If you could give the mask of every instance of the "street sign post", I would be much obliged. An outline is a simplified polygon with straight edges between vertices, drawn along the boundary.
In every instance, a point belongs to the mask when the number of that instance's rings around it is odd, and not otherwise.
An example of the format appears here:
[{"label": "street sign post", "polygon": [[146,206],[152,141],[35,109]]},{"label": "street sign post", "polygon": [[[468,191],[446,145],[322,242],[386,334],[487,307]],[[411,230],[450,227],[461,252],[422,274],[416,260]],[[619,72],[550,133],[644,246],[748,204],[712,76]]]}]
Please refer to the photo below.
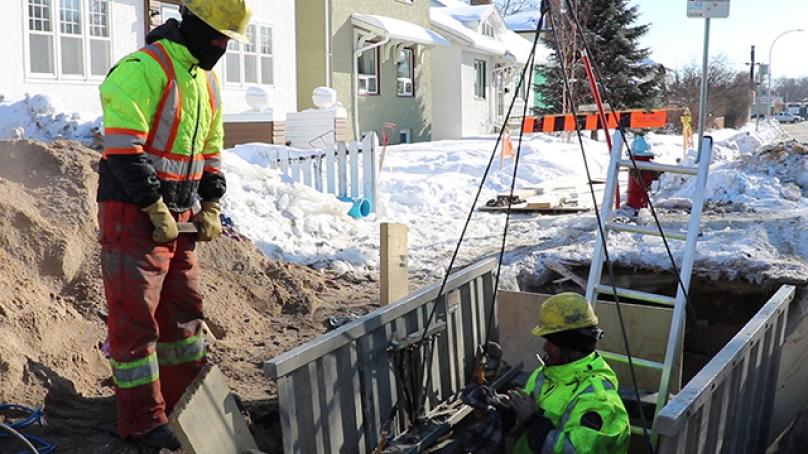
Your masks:
[{"label": "street sign post", "polygon": [[710,25],[711,18],[727,18],[729,15],[729,8],[730,0],[719,0],[705,1],[687,0],[687,15],[691,18],[703,18],[705,23],[704,35],[703,61],[700,100],[700,106],[698,130],[698,145],[697,162],[701,159],[705,126],[705,118],[707,113],[708,91],[709,51]]},{"label": "street sign post", "polygon": [[730,6],[730,0],[717,0],[707,1],[687,0],[687,15],[691,18],[726,18],[729,16]]}]

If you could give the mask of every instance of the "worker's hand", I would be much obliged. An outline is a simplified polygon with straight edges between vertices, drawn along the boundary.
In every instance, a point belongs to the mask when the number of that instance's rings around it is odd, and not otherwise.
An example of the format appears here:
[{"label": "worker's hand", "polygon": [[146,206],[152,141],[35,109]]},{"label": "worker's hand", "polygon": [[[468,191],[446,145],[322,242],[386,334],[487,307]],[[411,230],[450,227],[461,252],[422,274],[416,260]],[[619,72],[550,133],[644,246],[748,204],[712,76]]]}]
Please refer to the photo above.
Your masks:
[{"label": "worker's hand", "polygon": [[519,389],[514,389],[509,391],[508,392],[508,400],[511,408],[515,413],[519,421],[523,423],[529,419],[537,412],[537,405],[535,401],[521,390]]},{"label": "worker's hand", "polygon": [[147,207],[142,209],[149,217],[154,229],[152,235],[153,240],[157,243],[164,243],[175,240],[178,236],[178,228],[175,220],[166,204],[165,204],[161,197],[157,202]]},{"label": "worker's hand", "polygon": [[197,241],[210,241],[222,233],[222,228],[220,216],[221,210],[221,206],[219,202],[202,202],[202,209],[193,218],[193,222],[196,226],[198,231],[197,237]]}]

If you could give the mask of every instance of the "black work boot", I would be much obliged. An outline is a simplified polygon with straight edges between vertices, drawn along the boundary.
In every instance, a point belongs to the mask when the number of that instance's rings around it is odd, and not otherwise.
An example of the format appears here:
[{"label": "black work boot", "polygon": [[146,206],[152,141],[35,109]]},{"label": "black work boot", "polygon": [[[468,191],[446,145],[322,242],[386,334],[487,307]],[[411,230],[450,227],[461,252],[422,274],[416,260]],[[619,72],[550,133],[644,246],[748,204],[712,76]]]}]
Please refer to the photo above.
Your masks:
[{"label": "black work boot", "polygon": [[168,424],[164,424],[151,431],[142,437],[138,437],[136,440],[138,444],[159,450],[162,449],[167,449],[173,451],[181,448],[181,443],[171,429]]}]

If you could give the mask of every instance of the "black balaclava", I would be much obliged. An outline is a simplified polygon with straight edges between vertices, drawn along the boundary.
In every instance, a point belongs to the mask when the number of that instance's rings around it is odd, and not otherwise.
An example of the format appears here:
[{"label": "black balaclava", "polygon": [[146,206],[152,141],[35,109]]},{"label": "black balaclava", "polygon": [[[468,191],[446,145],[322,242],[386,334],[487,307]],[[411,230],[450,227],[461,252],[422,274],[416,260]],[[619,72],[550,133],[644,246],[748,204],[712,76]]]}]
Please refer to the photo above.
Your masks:
[{"label": "black balaclava", "polygon": [[225,36],[191,13],[186,8],[183,12],[180,28],[182,34],[186,45],[192,55],[199,60],[199,67],[208,71],[212,70],[221,57],[225,54],[226,49],[211,44],[212,41]]},{"label": "black balaclava", "polygon": [[593,327],[587,328],[571,330],[545,335],[544,337],[560,348],[567,348],[582,353],[588,354],[594,352],[596,347],[597,341],[603,334],[599,329]]}]

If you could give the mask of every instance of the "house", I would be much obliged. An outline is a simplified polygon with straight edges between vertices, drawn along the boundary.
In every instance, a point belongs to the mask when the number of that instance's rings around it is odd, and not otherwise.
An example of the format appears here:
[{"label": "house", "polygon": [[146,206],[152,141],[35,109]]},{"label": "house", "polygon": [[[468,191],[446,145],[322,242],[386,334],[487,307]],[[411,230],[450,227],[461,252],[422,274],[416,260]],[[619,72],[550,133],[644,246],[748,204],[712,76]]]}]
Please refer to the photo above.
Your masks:
[{"label": "house", "polygon": [[429,28],[429,3],[424,0],[297,0],[296,28],[302,31],[296,43],[298,67],[297,94],[299,111],[313,108],[312,93],[315,88],[325,86],[336,90],[339,101],[347,112],[348,122],[356,138],[369,131],[375,131],[382,137],[387,136],[392,143],[428,140],[432,137],[433,110],[432,81],[433,50],[438,47],[449,46],[449,42]]},{"label": "house", "polygon": [[[509,106],[530,53],[531,43],[508,29],[495,5],[479,0],[476,5],[468,5],[457,0],[432,0],[430,11],[430,22],[435,31],[448,38],[452,46],[437,48],[433,51],[433,139],[451,139],[497,132],[502,126]],[[525,99],[530,99],[530,88],[526,82],[520,88],[512,117],[522,116]]]},{"label": "house", "polygon": [[[4,64],[0,66],[0,94],[10,99],[21,99],[26,93],[49,95],[61,109],[100,114],[98,87],[113,64],[121,58],[143,46],[146,32],[169,18],[179,15],[179,0],[3,0],[4,13],[0,18],[1,57]],[[270,2],[253,0],[249,3],[254,9],[253,22],[248,32],[253,42],[245,45],[233,42],[216,70],[222,82],[223,105],[227,112],[240,112],[248,109],[245,97],[246,88],[255,84],[267,89],[272,107],[283,112],[296,109],[296,100],[294,40],[294,0],[274,0]]]},{"label": "house", "polygon": [[[505,17],[505,22],[509,29],[522,37],[532,43],[536,32],[541,15],[539,10],[524,11]],[[547,107],[541,95],[541,86],[545,80],[545,76],[538,67],[534,67],[533,84],[532,88],[533,92],[532,102],[533,114],[537,114],[542,109]],[[536,58],[537,62],[546,62],[549,58],[551,50],[539,41],[536,48]],[[551,29],[548,17],[545,17],[545,22],[542,27],[542,32],[546,32]]]}]

